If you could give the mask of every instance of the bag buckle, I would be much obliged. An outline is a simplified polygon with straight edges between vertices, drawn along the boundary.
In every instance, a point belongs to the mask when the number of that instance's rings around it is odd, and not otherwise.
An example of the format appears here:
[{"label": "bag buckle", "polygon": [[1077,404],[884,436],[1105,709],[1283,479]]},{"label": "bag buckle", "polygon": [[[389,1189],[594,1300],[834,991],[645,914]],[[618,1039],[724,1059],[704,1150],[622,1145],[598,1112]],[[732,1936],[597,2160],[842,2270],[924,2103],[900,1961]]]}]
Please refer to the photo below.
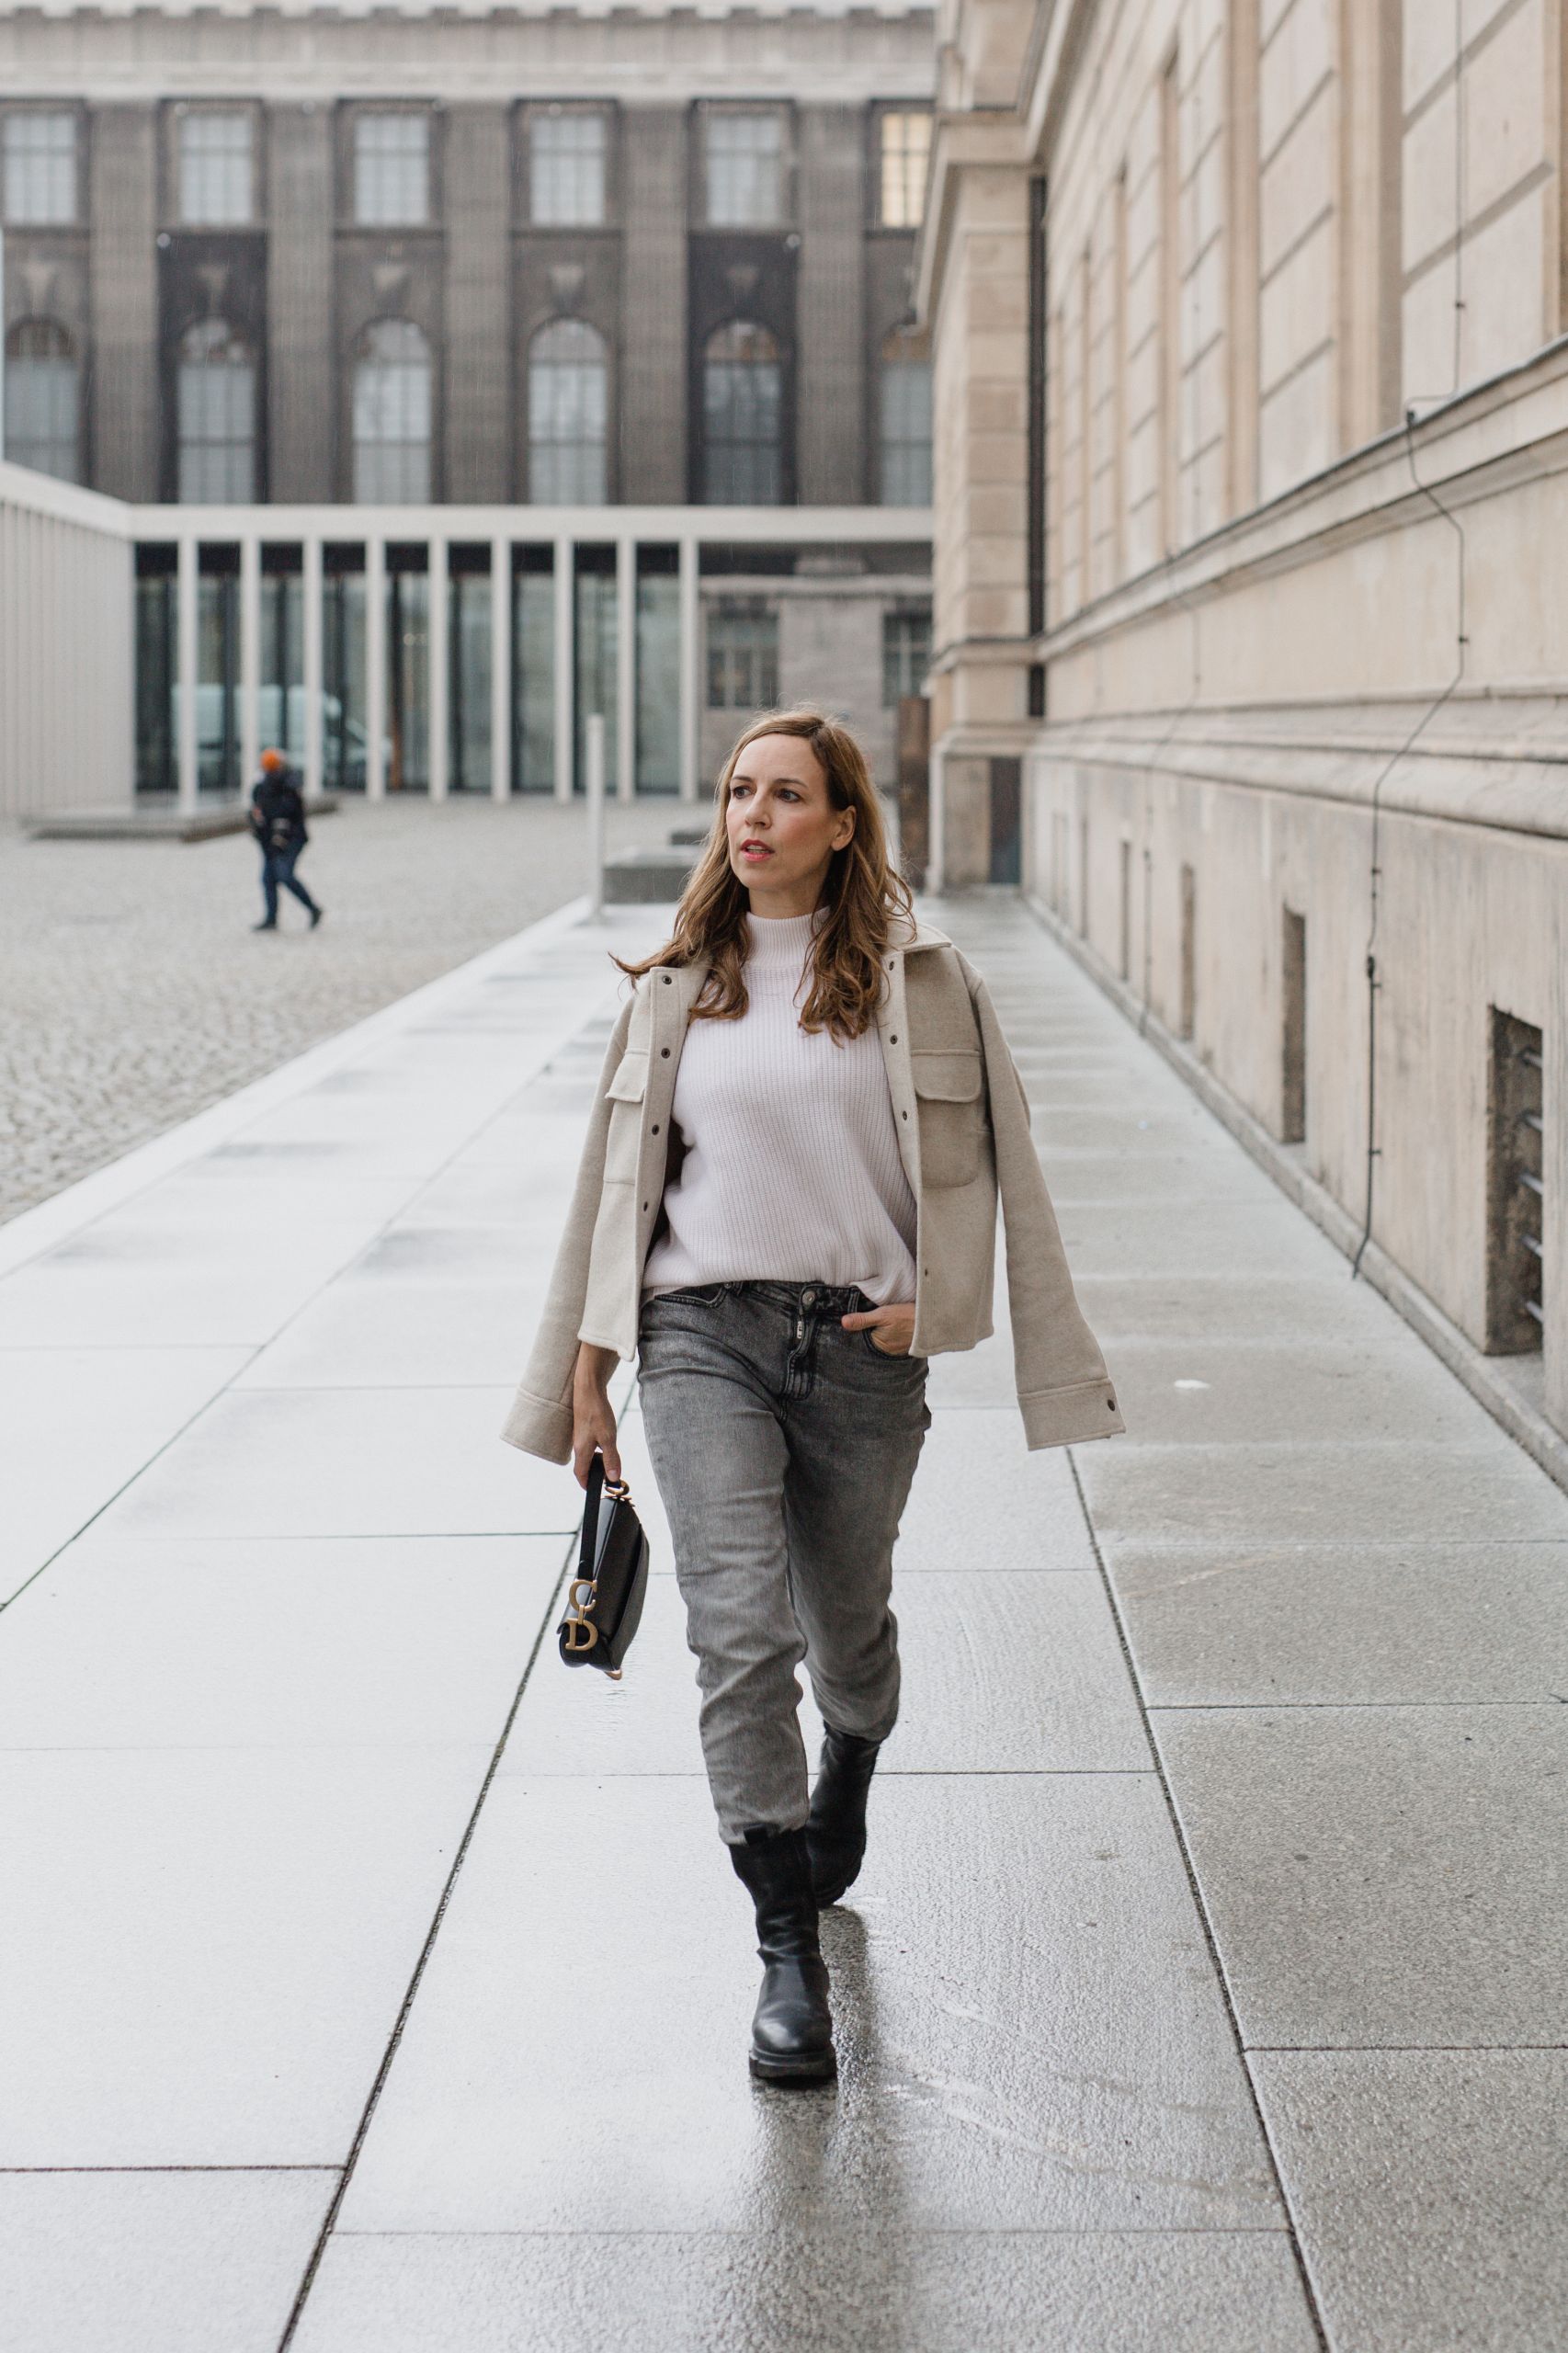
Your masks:
[{"label": "bag buckle", "polygon": [[562,1628],[562,1638],[565,1649],[579,1653],[591,1649],[599,1639],[599,1630],[585,1614],[592,1608],[597,1596],[597,1582],[590,1580],[578,1578],[572,1580]]}]

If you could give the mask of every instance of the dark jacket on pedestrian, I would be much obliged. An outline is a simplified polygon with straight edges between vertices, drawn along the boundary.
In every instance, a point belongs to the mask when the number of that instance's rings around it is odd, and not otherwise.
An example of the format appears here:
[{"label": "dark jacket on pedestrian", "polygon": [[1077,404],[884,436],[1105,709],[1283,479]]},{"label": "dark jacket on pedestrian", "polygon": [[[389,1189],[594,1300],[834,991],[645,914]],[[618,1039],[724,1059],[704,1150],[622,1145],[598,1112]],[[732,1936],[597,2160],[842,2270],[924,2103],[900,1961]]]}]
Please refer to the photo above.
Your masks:
[{"label": "dark jacket on pedestrian", "polygon": [[251,798],[251,827],[264,847],[274,850],[302,847],[308,838],[302,798],[291,772],[264,775],[256,784]]}]

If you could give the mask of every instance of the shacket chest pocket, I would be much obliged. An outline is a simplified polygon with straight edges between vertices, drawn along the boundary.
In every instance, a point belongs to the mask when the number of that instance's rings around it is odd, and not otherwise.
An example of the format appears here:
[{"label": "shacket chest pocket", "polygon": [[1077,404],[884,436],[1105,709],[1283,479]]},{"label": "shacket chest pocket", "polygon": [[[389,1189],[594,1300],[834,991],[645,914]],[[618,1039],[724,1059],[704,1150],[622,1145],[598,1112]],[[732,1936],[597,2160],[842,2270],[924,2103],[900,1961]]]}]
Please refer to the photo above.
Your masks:
[{"label": "shacket chest pocket", "polygon": [[604,1178],[605,1183],[636,1184],[642,1136],[649,1060],[646,1050],[628,1049],[607,1088],[607,1099],[611,1106],[607,1142]]},{"label": "shacket chest pocket", "polygon": [[925,1188],[940,1188],[970,1184],[981,1172],[984,1127],[983,1057],[978,1050],[913,1051],[911,1058],[914,1086],[918,1106],[921,1178]]}]

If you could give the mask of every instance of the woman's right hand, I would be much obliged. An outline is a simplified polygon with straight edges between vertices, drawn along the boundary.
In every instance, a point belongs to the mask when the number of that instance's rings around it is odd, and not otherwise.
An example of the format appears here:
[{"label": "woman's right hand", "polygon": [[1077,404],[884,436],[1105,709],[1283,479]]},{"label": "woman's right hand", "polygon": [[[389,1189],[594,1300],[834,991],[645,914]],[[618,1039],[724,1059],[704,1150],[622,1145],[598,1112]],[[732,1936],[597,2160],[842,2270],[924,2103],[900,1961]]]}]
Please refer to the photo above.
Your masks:
[{"label": "woman's right hand", "polygon": [[594,1453],[597,1451],[603,1455],[606,1478],[619,1483],[621,1471],[617,1443],[617,1421],[608,1392],[608,1383],[619,1359],[615,1351],[580,1342],[574,1371],[573,1399],[573,1455],[574,1474],[580,1486],[585,1487]]}]

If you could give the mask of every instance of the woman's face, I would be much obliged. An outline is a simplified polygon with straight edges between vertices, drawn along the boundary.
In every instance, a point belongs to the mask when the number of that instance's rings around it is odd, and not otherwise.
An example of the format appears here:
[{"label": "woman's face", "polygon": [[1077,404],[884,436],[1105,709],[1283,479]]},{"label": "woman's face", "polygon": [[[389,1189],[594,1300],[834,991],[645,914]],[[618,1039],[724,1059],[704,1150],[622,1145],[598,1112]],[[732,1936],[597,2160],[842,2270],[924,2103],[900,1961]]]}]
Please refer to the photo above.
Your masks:
[{"label": "woman's face", "polygon": [[749,891],[754,910],[762,915],[789,915],[809,913],[816,907],[834,852],[848,844],[855,828],[855,811],[833,807],[823,766],[806,740],[786,733],[762,735],[744,747],[732,775],[725,814],[730,865]]}]

